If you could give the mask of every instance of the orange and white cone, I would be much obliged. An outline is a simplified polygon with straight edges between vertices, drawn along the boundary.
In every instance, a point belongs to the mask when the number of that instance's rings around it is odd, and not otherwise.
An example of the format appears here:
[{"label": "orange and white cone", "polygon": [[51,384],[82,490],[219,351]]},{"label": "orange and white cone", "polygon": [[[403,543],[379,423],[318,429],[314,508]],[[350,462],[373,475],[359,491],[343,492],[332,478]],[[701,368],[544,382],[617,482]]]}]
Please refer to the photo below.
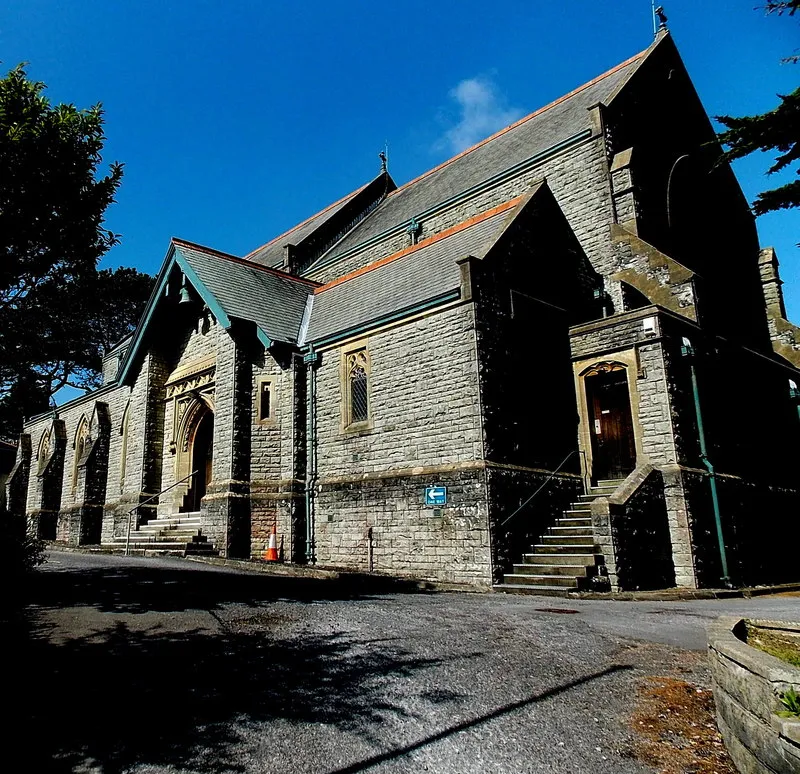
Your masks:
[{"label": "orange and white cone", "polygon": [[268,548],[265,554],[265,561],[276,562],[278,561],[277,543],[277,533],[276,526],[273,526],[273,528],[269,538]]}]

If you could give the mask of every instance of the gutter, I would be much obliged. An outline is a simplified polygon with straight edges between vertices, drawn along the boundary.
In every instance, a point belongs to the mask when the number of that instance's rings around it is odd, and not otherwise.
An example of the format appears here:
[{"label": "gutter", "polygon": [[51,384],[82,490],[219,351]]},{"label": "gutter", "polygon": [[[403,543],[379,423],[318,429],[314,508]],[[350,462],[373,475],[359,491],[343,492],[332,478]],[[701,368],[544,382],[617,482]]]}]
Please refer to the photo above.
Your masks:
[{"label": "gutter", "polygon": [[302,346],[300,350],[311,353],[315,348],[324,347],[379,326],[400,320],[404,318],[460,299],[461,295],[460,290],[456,289],[439,295],[413,306],[405,308],[397,312],[375,318],[362,324],[345,329],[337,333],[316,340],[312,343]]}]

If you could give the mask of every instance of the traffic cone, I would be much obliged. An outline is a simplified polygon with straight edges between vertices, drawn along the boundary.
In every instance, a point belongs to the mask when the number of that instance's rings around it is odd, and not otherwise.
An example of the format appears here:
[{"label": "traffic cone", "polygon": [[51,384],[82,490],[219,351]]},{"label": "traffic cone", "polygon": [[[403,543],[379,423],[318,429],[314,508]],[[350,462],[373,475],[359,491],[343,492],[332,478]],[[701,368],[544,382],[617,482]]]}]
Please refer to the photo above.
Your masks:
[{"label": "traffic cone", "polygon": [[265,561],[274,562],[278,562],[277,541],[277,533],[276,526],[273,526],[270,536],[267,550],[265,554]]}]

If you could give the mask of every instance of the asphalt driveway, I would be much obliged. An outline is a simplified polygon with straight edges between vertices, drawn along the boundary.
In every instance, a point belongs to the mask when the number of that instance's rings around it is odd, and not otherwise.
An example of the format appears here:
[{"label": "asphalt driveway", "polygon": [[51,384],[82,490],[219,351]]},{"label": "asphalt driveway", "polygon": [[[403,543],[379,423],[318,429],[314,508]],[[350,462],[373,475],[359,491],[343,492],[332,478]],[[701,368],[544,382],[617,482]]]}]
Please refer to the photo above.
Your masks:
[{"label": "asphalt driveway", "polygon": [[680,602],[612,602],[464,593],[380,593],[343,582],[271,577],[182,561],[52,553],[31,586],[27,622],[8,640],[6,707],[12,707],[11,748],[27,770],[70,772],[420,772],[616,772],[652,772],[635,754],[636,738],[629,723],[639,685],[649,675],[679,675],[700,686],[708,682],[704,656],[706,623],[722,613],[800,620],[800,598],[788,597]]}]

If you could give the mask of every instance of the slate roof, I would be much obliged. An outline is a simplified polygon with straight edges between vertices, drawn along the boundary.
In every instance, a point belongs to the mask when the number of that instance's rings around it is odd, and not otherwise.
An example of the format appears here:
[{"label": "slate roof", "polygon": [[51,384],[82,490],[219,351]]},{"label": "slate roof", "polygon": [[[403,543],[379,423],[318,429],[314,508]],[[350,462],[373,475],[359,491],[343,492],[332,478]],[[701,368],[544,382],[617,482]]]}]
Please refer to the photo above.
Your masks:
[{"label": "slate roof", "polygon": [[308,296],[313,290],[316,284],[290,276],[277,270],[253,264],[244,260],[181,240],[172,239],[176,253],[186,262],[229,317],[252,321],[272,340],[293,343],[297,342]]},{"label": "slate roof", "polygon": [[[307,271],[392,228],[398,227],[449,199],[512,169],[555,145],[590,129],[589,108],[601,102],[607,104],[659,41],[652,47],[398,189],[388,174],[383,174],[244,257],[239,258],[182,240],[172,239],[173,257],[205,288],[209,305],[214,304],[222,317],[252,321],[269,340],[296,344],[314,343],[415,307],[454,292],[460,288],[460,271],[455,261],[467,255],[483,257],[502,232],[509,210],[520,201],[516,199],[412,247],[355,271],[323,286],[271,267],[283,264],[285,243],[305,248],[305,258],[314,261]],[[167,260],[158,278],[160,282],[135,333],[123,367],[122,379],[127,379],[172,261]],[[346,235],[314,262],[315,251],[340,232]],[[345,233],[351,222],[359,223]]]},{"label": "slate roof", "polygon": [[[551,104],[535,112],[389,194],[376,210],[316,262],[321,264],[398,224],[406,222],[430,208],[524,161],[591,126],[588,108],[608,100],[641,63],[648,49]],[[313,263],[307,274],[313,273]]]},{"label": "slate roof", "polygon": [[367,183],[284,233],[277,236],[245,256],[246,260],[265,265],[274,266],[279,265],[283,259],[283,246],[287,243],[297,243],[309,235],[317,228],[342,209],[350,201],[370,183]]},{"label": "slate roof", "polygon": [[504,229],[510,210],[520,202],[521,197],[420,243],[314,290],[309,326],[303,344],[314,343],[338,333],[364,325],[422,304],[460,288],[460,270],[455,261],[468,255],[483,258]]},{"label": "slate roof", "polygon": [[[288,231],[280,235],[248,254],[245,258],[252,262],[277,268],[282,266],[284,259],[284,245],[290,243],[303,252],[314,248],[314,243],[318,241],[318,236],[325,234],[333,238],[351,228],[354,221],[362,217],[371,210],[388,192],[396,189],[396,185],[388,174],[381,172],[377,177]],[[313,254],[312,259],[328,248],[329,243]]]}]

